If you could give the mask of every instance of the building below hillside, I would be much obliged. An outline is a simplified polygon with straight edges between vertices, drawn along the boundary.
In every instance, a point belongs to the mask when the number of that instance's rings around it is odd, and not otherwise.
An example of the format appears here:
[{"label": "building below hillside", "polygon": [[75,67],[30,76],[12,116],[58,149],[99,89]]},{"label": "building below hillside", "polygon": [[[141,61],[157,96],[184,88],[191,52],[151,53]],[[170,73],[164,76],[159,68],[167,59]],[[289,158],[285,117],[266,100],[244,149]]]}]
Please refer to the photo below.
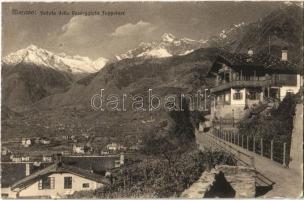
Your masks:
[{"label": "building below hillside", "polygon": [[95,190],[105,186],[111,182],[103,176],[69,165],[67,165],[61,162],[57,162],[47,167],[27,176],[13,184],[11,188],[8,189],[7,197],[18,198],[35,198],[39,197],[50,198],[62,198],[68,195],[72,195],[74,192],[78,191]]},{"label": "building below hillside", "polygon": [[269,55],[254,54],[253,50],[249,49],[248,54],[235,54],[227,52],[223,52],[217,57],[208,75],[215,78],[215,86],[210,90],[212,98],[211,113],[212,119],[231,119],[235,120],[240,119],[246,115],[250,109],[265,103],[280,101],[289,93],[295,94],[299,92],[301,84],[301,78],[299,70],[297,67],[288,61],[288,53],[287,49],[282,49],[282,58],[276,58]]},{"label": "building below hillside", "polygon": [[109,174],[111,170],[120,167],[124,165],[124,155],[94,156],[62,156],[59,154],[52,157],[53,162],[37,163],[39,162],[21,162],[17,163],[11,162],[5,162],[1,164],[1,193],[2,197],[15,198],[63,198],[74,193],[74,192],[79,191],[95,190],[104,186],[110,184],[110,180],[106,178],[106,174]]}]

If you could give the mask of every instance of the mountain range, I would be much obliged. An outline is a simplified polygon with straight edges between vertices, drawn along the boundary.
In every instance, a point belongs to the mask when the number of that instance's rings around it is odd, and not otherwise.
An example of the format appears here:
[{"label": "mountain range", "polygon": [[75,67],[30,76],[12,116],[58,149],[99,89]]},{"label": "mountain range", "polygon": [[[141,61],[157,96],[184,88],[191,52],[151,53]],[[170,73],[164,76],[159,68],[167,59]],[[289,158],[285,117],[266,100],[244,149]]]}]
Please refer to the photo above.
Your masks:
[{"label": "mountain range", "polygon": [[274,56],[279,57],[281,53],[282,48],[287,48],[289,53],[289,60],[296,64],[300,63],[303,56],[303,44],[304,34],[303,20],[304,22],[303,6],[299,6],[291,3],[290,5],[279,9],[262,18],[255,22],[235,24],[219,33],[219,34],[208,39],[208,46],[223,48],[231,52],[246,53],[250,47],[255,53],[269,53]]},{"label": "mountain range", "polygon": [[38,47],[34,45],[30,45],[24,49],[19,50],[8,55],[2,59],[2,65],[12,67],[18,65],[34,65],[53,69],[59,72],[63,72],[72,76],[78,76],[76,75],[84,76],[87,74],[94,73],[98,71],[103,67],[104,67],[108,60],[102,57],[101,57],[94,61],[87,57],[82,57],[77,55],[73,56],[67,55],[64,53],[57,54],[44,49]]},{"label": "mountain range", "polygon": [[67,91],[71,84],[75,81],[90,74],[98,72],[105,65],[108,60],[104,58],[100,58],[94,61],[93,61],[86,57],[76,56],[70,56],[63,53],[57,54],[37,47],[33,45],[29,45],[27,48],[19,50],[10,54],[2,59],[2,103],[8,107],[17,110],[22,110],[43,98],[50,95]]},{"label": "mountain range", "polygon": [[121,59],[140,57],[149,58],[153,57],[155,58],[159,58],[185,55],[190,53],[197,49],[201,48],[206,47],[207,41],[203,40],[201,40],[197,41],[192,39],[186,38],[177,38],[173,35],[170,33],[164,33],[161,37],[160,41],[151,42],[151,43],[144,42],[140,43],[138,47],[134,49],[130,50],[123,54],[116,56],[117,60],[123,60]]},{"label": "mountain range", "polygon": [[[148,88],[152,89],[160,96],[180,92],[189,93],[212,85],[212,80],[208,79],[206,75],[216,57],[222,49],[234,52],[246,52],[250,46],[256,52],[266,52],[278,57],[283,47],[288,47],[288,58],[296,64],[300,64],[300,60],[303,55],[302,47],[303,35],[303,8],[295,6],[288,6],[272,13],[256,22],[233,25],[207,41],[198,41],[187,39],[179,39],[170,34],[164,34],[160,41],[149,43],[141,43],[139,47],[117,56],[117,60],[109,62],[98,71],[93,71],[94,67],[90,68],[90,73],[77,79],[71,75],[73,70],[58,69],[59,65],[53,65],[46,67],[51,61],[39,58],[39,64],[28,63],[23,61],[12,67],[6,59],[2,60],[3,67],[2,72],[2,107],[5,106],[6,116],[16,112],[23,111],[21,117],[15,114],[8,118],[11,125],[2,127],[6,135],[21,135],[25,132],[36,132],[48,134],[58,134],[58,126],[65,126],[65,130],[72,133],[78,130],[79,126],[93,134],[109,135],[113,136],[118,133],[139,135],[147,133],[151,130],[158,128],[163,121],[167,121],[167,126],[162,131],[168,130],[177,123],[167,112],[108,112],[94,111],[90,106],[90,100],[93,95],[100,93],[100,89],[104,89],[104,95],[111,94],[116,94],[120,96],[124,94],[143,94],[146,99]],[[156,119],[150,124],[141,122],[151,118]],[[36,124],[41,124],[38,129]],[[29,124],[24,126],[19,124]]]}]

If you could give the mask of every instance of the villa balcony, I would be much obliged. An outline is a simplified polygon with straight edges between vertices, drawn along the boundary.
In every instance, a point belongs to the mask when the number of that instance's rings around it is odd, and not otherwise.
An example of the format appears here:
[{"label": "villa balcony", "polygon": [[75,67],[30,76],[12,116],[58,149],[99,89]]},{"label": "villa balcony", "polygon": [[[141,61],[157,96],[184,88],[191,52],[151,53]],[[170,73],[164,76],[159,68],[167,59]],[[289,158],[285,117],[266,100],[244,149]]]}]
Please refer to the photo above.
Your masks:
[{"label": "villa balcony", "polygon": [[235,81],[223,83],[219,84],[219,85],[212,88],[210,89],[211,93],[213,93],[225,90],[232,88],[236,88],[253,87],[262,87],[267,86],[271,84],[271,80],[258,80],[260,81],[254,80],[238,80],[240,81]]}]

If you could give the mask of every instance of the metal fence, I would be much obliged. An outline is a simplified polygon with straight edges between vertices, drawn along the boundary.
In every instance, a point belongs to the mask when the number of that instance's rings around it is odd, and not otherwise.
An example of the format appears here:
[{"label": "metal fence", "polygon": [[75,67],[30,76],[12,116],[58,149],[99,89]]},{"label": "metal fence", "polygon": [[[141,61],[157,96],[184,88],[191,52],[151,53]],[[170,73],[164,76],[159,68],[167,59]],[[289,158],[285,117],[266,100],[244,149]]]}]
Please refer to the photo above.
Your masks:
[{"label": "metal fence", "polygon": [[238,132],[225,130],[213,129],[213,130],[212,134],[216,137],[223,140],[236,145],[247,150],[255,153],[261,156],[265,157],[283,165],[283,166],[287,167],[289,162],[289,145],[285,142],[284,142],[277,140],[267,140],[261,137],[253,136],[247,136],[239,134]]},{"label": "metal fence", "polygon": [[238,163],[238,164],[247,166],[251,167],[255,167],[255,164],[254,157],[242,152],[242,151],[239,150],[232,145],[223,140],[218,140],[218,138],[213,134],[205,133],[204,135],[208,137],[203,139],[208,140],[207,142],[210,145],[211,149],[219,149],[225,151],[231,155]]},{"label": "metal fence", "polygon": [[240,121],[238,119],[230,118],[221,118],[217,120],[213,120],[212,122],[214,126],[223,127],[221,126],[229,125],[229,126],[231,125],[232,127],[236,127],[238,126]]}]

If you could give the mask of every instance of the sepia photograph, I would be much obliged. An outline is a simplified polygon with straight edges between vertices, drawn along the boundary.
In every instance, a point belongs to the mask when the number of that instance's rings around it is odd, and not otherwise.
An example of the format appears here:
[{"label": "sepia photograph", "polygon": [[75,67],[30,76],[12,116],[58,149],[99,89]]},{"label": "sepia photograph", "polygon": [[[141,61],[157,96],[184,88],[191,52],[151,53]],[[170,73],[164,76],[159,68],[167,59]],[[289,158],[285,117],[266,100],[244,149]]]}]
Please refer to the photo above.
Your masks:
[{"label": "sepia photograph", "polygon": [[298,199],[303,198],[303,163],[304,45],[304,1],[90,1],[25,1],[21,2],[1,0],[1,199],[156,199],[247,198],[279,198]]}]

